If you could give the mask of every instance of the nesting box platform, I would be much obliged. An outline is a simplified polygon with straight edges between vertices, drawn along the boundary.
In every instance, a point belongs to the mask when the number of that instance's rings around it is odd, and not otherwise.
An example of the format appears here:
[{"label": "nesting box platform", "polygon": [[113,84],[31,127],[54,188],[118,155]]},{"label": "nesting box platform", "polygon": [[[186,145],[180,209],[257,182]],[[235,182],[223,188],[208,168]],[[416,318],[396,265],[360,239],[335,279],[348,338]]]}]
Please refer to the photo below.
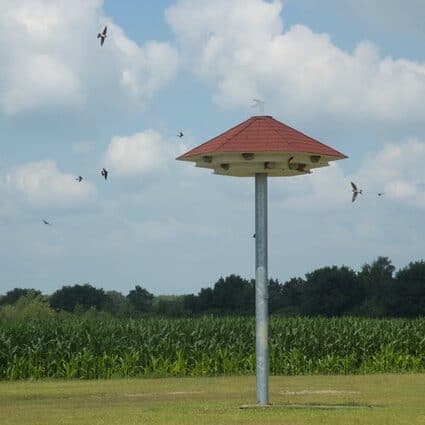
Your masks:
[{"label": "nesting box platform", "polygon": [[180,156],[178,160],[195,162],[197,167],[212,169],[215,174],[240,177],[253,177],[259,173],[265,173],[271,177],[293,176],[311,173],[312,169],[328,166],[330,161],[343,159],[348,157],[334,149],[284,124],[270,116],[253,116],[235,127]]}]

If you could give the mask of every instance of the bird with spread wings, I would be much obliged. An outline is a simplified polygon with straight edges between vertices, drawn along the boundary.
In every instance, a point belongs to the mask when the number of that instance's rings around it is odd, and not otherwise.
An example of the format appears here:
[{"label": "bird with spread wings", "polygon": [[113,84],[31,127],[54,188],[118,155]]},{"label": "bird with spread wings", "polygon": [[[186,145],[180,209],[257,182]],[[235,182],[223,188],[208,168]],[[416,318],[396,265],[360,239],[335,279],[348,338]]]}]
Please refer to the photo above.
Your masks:
[{"label": "bird with spread wings", "polygon": [[362,194],[362,190],[357,187],[352,181],[351,183],[353,195],[352,198],[352,202],[355,202],[356,198],[357,198],[358,194]]},{"label": "bird with spread wings", "polygon": [[100,44],[102,47],[104,43],[106,38],[107,38],[107,26],[105,26],[102,32],[99,32],[97,36],[98,40],[100,37]]}]

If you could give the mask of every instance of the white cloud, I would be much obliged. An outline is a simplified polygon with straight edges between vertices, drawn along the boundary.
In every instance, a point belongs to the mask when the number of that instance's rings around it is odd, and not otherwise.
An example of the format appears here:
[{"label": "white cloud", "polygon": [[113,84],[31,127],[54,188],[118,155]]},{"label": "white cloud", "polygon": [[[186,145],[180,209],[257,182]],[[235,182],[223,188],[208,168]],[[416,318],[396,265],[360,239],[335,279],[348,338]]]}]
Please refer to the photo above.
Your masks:
[{"label": "white cloud", "polygon": [[29,109],[37,105],[41,102],[54,105],[61,102],[66,97],[70,103],[77,102],[80,98],[80,89],[78,79],[72,70],[55,58],[45,54],[30,54],[25,59],[21,58],[17,58],[16,62],[10,67],[10,73],[6,88],[0,102],[6,113],[14,113],[22,109]]},{"label": "white cloud", "polygon": [[125,88],[136,97],[149,97],[166,84],[170,82],[175,75],[179,62],[178,54],[168,43],[153,42],[146,43],[145,49],[136,49],[131,56],[132,61],[124,66],[122,74],[121,82]]},{"label": "white cloud", "polygon": [[107,167],[117,174],[123,176],[129,176],[151,174],[159,173],[167,170],[170,162],[175,160],[180,151],[180,147],[175,143],[165,141],[161,135],[154,130],[148,129],[148,130],[129,136],[119,136],[112,139],[104,155],[104,161]]},{"label": "white cloud", "polygon": [[96,193],[96,190],[92,183],[85,181],[78,183],[73,175],[62,173],[57,167],[54,161],[47,160],[25,164],[7,172],[3,180],[3,185],[9,193],[18,195],[31,204],[37,206],[68,206],[85,202],[91,200]]},{"label": "white cloud", "polygon": [[388,144],[374,157],[366,159],[358,174],[364,178],[371,190],[380,191],[385,192],[385,196],[393,201],[423,208],[425,208],[425,171],[423,167],[425,159],[425,142],[414,139],[400,144]]},{"label": "white cloud", "polygon": [[218,0],[213,3],[200,2],[196,0],[180,0],[166,11],[167,22],[176,34],[186,55],[186,59],[197,75],[214,85],[216,102],[226,108],[247,107],[253,97],[262,97],[288,117],[316,117],[323,114],[350,119],[394,120],[398,122],[421,121],[425,115],[423,107],[425,100],[425,63],[387,57],[381,57],[377,47],[369,42],[360,42],[353,52],[347,52],[337,47],[327,34],[318,34],[302,24],[284,30],[281,15],[284,4],[280,1],[267,2],[262,0]]},{"label": "white cloud", "polygon": [[[151,41],[141,46],[129,39],[121,28],[103,15],[101,0],[64,0],[59,2],[55,0],[0,0],[0,108],[4,113],[11,114],[40,107],[61,105],[76,106],[102,98],[102,103],[117,104],[120,99],[134,98],[138,101],[145,101],[157,91],[169,83],[178,70],[178,53],[169,43]],[[104,46],[100,47],[95,35],[104,25],[108,23],[108,37]]]},{"label": "white cloud", "polygon": [[298,209],[313,209],[316,211],[328,211],[347,204],[351,199],[349,179],[345,176],[339,164],[334,162],[328,167],[313,170],[312,174],[300,176],[293,178],[280,179],[278,185],[286,191],[286,195],[281,203],[285,208]]},{"label": "white cloud", "polygon": [[281,179],[278,186],[286,192],[282,205],[286,208],[307,209],[317,211],[328,211],[343,208],[351,202],[351,190],[350,181],[354,181],[363,191],[363,196],[359,196],[357,203],[366,201],[377,197],[377,193],[384,192],[385,199],[397,203],[425,209],[425,172],[423,166],[425,159],[425,143],[418,140],[410,140],[405,142],[396,144],[387,144],[376,154],[367,156],[357,171],[350,175],[345,175],[339,163],[331,163],[330,167],[314,170],[312,174],[289,179]]}]

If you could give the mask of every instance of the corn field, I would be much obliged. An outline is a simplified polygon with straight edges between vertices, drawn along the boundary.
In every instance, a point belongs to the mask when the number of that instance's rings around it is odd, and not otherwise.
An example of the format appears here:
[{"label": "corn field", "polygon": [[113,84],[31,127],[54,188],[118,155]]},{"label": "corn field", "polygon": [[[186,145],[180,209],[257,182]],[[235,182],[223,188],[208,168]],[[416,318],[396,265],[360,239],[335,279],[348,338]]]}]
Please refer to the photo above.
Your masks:
[{"label": "corn field", "polygon": [[[113,319],[91,320],[74,318],[70,320],[58,319],[24,322],[0,322],[0,380],[9,380],[53,378],[68,379],[91,379],[121,377],[194,376],[255,374],[255,322],[253,318],[235,318],[224,318],[117,320]],[[350,374],[388,372],[419,372],[425,370],[425,319],[407,320],[384,320],[349,318],[333,319],[285,318],[273,317],[270,321],[270,369],[272,374],[281,375],[314,374]]]}]

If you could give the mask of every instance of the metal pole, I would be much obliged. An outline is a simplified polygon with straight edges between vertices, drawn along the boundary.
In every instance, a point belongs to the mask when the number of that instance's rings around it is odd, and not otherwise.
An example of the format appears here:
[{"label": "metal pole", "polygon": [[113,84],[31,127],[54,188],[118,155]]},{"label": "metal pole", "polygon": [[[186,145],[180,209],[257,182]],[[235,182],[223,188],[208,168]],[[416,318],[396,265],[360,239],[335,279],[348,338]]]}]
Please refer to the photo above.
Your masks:
[{"label": "metal pole", "polygon": [[256,393],[257,403],[261,405],[268,405],[268,382],[269,370],[268,347],[268,279],[267,226],[267,173],[257,173],[255,176],[255,234],[256,256],[256,285],[255,289],[256,299]]}]

